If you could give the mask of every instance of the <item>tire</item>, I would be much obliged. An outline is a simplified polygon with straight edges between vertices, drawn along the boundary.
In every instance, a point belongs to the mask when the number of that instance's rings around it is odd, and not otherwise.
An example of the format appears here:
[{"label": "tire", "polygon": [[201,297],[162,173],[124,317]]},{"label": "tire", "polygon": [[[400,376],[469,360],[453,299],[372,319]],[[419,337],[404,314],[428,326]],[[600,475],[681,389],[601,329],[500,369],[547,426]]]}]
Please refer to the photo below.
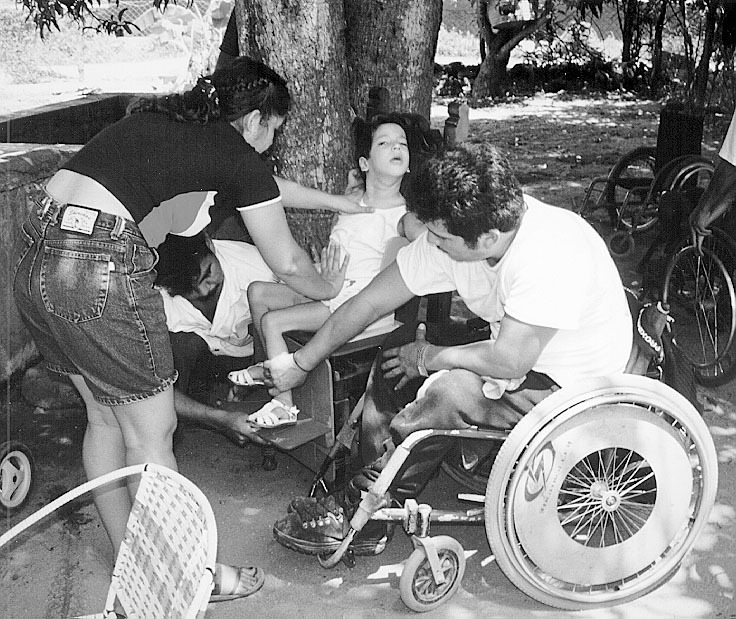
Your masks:
[{"label": "tire", "polygon": [[448,454],[442,464],[442,468],[449,477],[466,489],[481,495],[485,493],[490,472],[501,445],[501,441],[494,441],[467,439],[460,439],[457,444]]},{"label": "tire", "polygon": [[726,267],[719,254],[728,262],[736,259],[736,249],[732,241],[724,235],[715,233],[703,244],[703,256],[699,255],[696,249],[688,246],[680,248],[669,261],[664,277],[662,289],[662,301],[668,305],[672,322],[673,342],[688,362],[693,365],[698,382],[704,385],[713,386],[725,384],[736,375],[736,360],[734,356],[734,336],[736,332],[736,294],[732,280],[733,266]]},{"label": "tire", "polygon": [[590,379],[575,387],[562,389],[542,401],[516,425],[501,449],[489,479],[485,509],[487,534],[496,560],[507,577],[527,595],[550,606],[570,610],[613,606],[639,597],[655,589],[671,578],[707,521],[716,496],[718,473],[716,451],[707,427],[695,408],[681,395],[661,382],[642,376],[623,375],[615,377]]},{"label": "tire", "polygon": [[607,242],[607,246],[611,255],[616,258],[624,258],[632,253],[635,245],[635,242],[631,233],[624,231],[618,231],[613,233]]},{"label": "tire", "polygon": [[0,514],[11,514],[21,509],[27,500],[33,487],[35,466],[30,450],[23,443],[16,441],[9,441],[0,445]]},{"label": "tire", "polygon": [[466,560],[462,546],[454,538],[447,536],[438,536],[431,539],[437,551],[441,566],[445,576],[445,583],[437,585],[434,580],[429,562],[423,549],[419,548],[415,549],[405,563],[399,582],[400,592],[402,600],[409,609],[418,612],[427,612],[446,602],[457,590],[461,582],[465,569]]},{"label": "tire", "polygon": [[[656,224],[656,206],[652,209],[648,209],[646,198],[655,179],[656,153],[656,147],[638,147],[623,156],[614,166],[609,174],[605,198],[610,213],[615,213],[619,228],[626,230],[631,230],[633,226],[634,213],[637,213],[638,219],[636,227],[637,232],[647,230]],[[627,212],[623,212],[625,199],[632,190],[626,208]]]}]

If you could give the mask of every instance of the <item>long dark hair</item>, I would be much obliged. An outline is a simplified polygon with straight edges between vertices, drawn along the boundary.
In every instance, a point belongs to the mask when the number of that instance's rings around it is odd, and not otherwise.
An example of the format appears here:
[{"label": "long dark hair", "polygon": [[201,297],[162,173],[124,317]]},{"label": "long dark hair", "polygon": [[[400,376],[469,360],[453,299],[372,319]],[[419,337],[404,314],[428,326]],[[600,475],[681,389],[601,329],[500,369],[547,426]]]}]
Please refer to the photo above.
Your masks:
[{"label": "long dark hair", "polygon": [[259,110],[264,121],[273,115],[285,117],[290,105],[290,97],[285,80],[268,66],[260,62],[247,57],[239,57],[229,65],[216,71],[211,75],[200,78],[195,86],[189,91],[158,97],[148,97],[137,99],[129,105],[127,113],[150,112],[162,113],[179,122],[192,122],[204,124],[208,122],[219,120],[233,121],[255,110]]}]

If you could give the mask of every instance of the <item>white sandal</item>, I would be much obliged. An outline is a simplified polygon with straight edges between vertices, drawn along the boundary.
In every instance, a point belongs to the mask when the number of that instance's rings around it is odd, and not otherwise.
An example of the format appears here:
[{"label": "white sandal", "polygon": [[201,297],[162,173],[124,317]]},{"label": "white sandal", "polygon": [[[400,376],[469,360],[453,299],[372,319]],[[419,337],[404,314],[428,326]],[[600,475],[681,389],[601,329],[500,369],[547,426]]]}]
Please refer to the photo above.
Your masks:
[{"label": "white sandal", "polygon": [[229,371],[228,378],[234,385],[251,387],[256,386],[264,386],[265,382],[260,379],[254,379],[251,375],[249,371],[252,368],[258,367],[263,368],[263,362],[257,363],[250,367],[235,371]]},{"label": "white sandal", "polygon": [[[299,409],[294,406],[287,406],[282,402],[274,398],[257,411],[249,415],[247,419],[256,427],[269,429],[286,426],[295,425],[297,422],[297,417],[299,413]],[[277,417],[273,411],[276,409],[281,409],[287,413],[287,417],[283,418]]]}]

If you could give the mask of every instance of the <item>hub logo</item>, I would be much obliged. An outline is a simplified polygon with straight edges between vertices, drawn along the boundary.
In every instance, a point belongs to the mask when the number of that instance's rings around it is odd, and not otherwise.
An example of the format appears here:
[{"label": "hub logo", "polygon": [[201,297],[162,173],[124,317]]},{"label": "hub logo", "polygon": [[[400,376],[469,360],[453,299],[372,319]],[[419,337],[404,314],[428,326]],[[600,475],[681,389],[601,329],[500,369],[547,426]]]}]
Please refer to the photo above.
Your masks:
[{"label": "hub logo", "polygon": [[556,453],[554,447],[551,442],[547,442],[538,452],[533,458],[530,464],[527,468],[528,472],[525,487],[525,497],[528,502],[535,500],[545,489],[555,460]]}]

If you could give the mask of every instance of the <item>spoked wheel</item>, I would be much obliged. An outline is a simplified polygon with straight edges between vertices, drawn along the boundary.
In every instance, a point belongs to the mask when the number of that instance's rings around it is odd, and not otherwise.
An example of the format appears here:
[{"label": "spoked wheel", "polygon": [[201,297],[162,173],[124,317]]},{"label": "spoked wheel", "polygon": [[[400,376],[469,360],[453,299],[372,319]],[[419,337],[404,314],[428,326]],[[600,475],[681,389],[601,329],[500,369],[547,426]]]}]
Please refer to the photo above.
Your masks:
[{"label": "spoked wheel", "polygon": [[694,407],[682,395],[664,384],[644,376],[626,376],[592,379],[575,388],[563,388],[540,403],[518,423],[502,447],[492,471],[486,495],[486,529],[495,557],[506,576],[526,594],[550,606],[571,610],[609,606],[635,599],[665,583],[675,572],[705,524],[715,499],[718,472],[715,448],[706,425]]},{"label": "spoked wheel", "polygon": [[0,445],[0,513],[7,514],[19,510],[25,503],[33,486],[34,476],[34,462],[29,449],[24,444],[17,441],[11,441]]},{"label": "spoked wheel", "polygon": [[665,273],[661,300],[669,305],[675,344],[695,370],[698,381],[705,385],[719,385],[728,382],[736,373],[736,364],[733,347],[736,330],[736,298],[730,270],[718,256],[723,255],[726,260],[733,260],[727,254],[733,244],[728,238],[728,244],[715,234],[704,241],[702,256],[694,247],[682,247],[671,259]]},{"label": "spoked wheel", "polygon": [[437,551],[445,582],[436,584],[429,562],[423,549],[419,548],[415,549],[405,564],[400,579],[400,592],[402,600],[409,609],[419,612],[426,612],[435,608],[449,599],[455,592],[459,586],[463,576],[466,562],[463,548],[454,538],[447,536],[438,536],[431,539]]},{"label": "spoked wheel", "polygon": [[449,477],[466,489],[478,494],[484,494],[486,490],[489,474],[501,445],[501,441],[493,441],[469,439],[460,439],[443,461],[442,467]]},{"label": "spoked wheel", "polygon": [[[609,207],[615,209],[621,228],[630,230],[634,224],[634,214],[636,214],[636,231],[643,231],[653,226],[656,221],[656,205],[652,210],[645,209],[647,195],[655,177],[656,147],[639,147],[624,155],[614,166],[609,174],[605,200]],[[623,212],[625,202],[627,209]]]}]

